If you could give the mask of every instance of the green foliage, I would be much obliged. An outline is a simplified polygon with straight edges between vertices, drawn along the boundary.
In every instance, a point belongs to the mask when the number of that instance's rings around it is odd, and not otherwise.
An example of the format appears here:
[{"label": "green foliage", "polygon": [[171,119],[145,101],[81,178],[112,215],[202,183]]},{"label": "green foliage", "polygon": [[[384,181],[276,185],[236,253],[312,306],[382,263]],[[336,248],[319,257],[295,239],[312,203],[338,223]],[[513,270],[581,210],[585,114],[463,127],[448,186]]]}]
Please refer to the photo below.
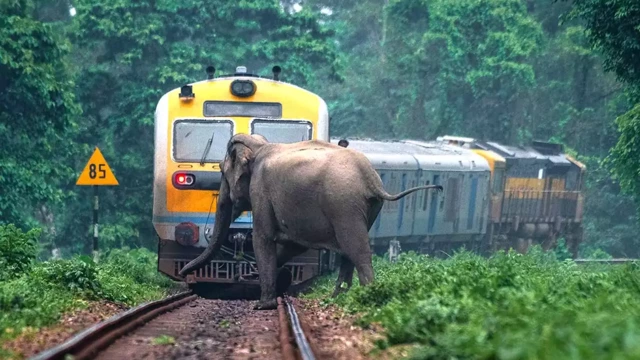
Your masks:
[{"label": "green foliage", "polygon": [[[638,29],[640,14],[640,3],[633,0],[574,0],[570,18],[579,18],[585,22],[589,41],[596,48],[601,51],[604,56],[604,68],[615,73],[618,79],[628,85],[629,95],[633,103],[640,101],[640,64],[637,60],[640,55],[640,33]],[[611,154],[614,170],[623,188],[637,198],[640,193],[640,187],[638,183],[638,175],[640,171],[640,163],[638,163],[638,135],[640,112],[640,105],[636,104],[634,108],[616,120],[621,135]]]},{"label": "green foliage", "polygon": [[571,260],[558,261],[553,254],[545,253],[538,249],[525,256],[513,253],[500,253],[488,259],[461,252],[446,260],[439,260],[413,254],[402,254],[397,264],[378,259],[375,263],[376,281],[367,287],[354,287],[349,292],[329,301],[337,303],[348,311],[362,313],[362,325],[378,321],[386,330],[386,340],[378,345],[385,347],[400,344],[420,344],[411,357],[415,359],[563,359],[567,358],[596,359],[606,358],[631,359],[640,357],[640,329],[638,321],[640,312],[640,269],[637,264],[621,266],[598,266],[588,267],[574,264]]},{"label": "green foliage", "polygon": [[588,172],[585,184],[585,188],[584,242],[580,249],[581,257],[591,257],[596,255],[596,251],[600,250],[617,257],[637,257],[640,246],[640,239],[636,236],[640,231],[640,227],[635,215],[635,205],[633,199],[622,192],[620,184],[611,175],[612,161],[603,161],[598,157],[581,156],[577,158],[586,165]]},{"label": "green foliage", "polygon": [[621,133],[618,142],[611,152],[612,160],[616,174],[620,180],[621,186],[636,197],[640,195],[640,103],[630,111],[617,119],[618,126]]},{"label": "green foliage", "polygon": [[0,1],[0,82],[0,169],[0,224],[14,223],[23,228],[33,224],[37,209],[46,209],[45,204],[59,202],[64,195],[59,186],[61,180],[70,175],[71,169],[63,162],[56,161],[64,158],[63,148],[69,143],[67,136],[73,124],[73,118],[79,110],[75,102],[74,85],[68,72],[67,54],[69,50],[67,42],[56,35],[51,27],[33,18],[34,4],[32,0]]},{"label": "green foliage", "polygon": [[[151,219],[151,198],[153,175],[153,119],[156,103],[165,92],[187,83],[206,79],[205,67],[215,65],[217,74],[231,74],[237,65],[245,65],[253,72],[267,75],[276,63],[283,68],[282,79],[302,86],[326,79],[338,65],[330,33],[316,21],[316,16],[307,12],[291,14],[282,9],[279,1],[271,0],[231,2],[227,1],[142,1],[80,0],[74,2],[77,12],[67,29],[74,47],[77,82],[77,96],[84,112],[76,139],[79,144],[73,164],[74,169],[82,169],[94,146],[99,146],[120,182],[120,186],[101,189],[101,248],[108,249],[126,246],[154,248],[156,239]],[[90,189],[74,188],[71,181],[68,188],[74,192],[75,201],[65,206],[65,215],[61,215],[59,236],[55,239],[56,245],[72,248],[78,245],[73,239],[88,237],[91,218]]]},{"label": "green foliage", "polygon": [[173,345],[175,344],[175,340],[173,337],[166,335],[162,335],[158,337],[157,337],[152,340],[152,344],[155,345]]},{"label": "green foliage", "polygon": [[116,250],[107,255],[103,261],[96,265],[89,257],[78,257],[67,260],[56,260],[35,264],[21,275],[5,281],[0,280],[0,338],[16,336],[25,327],[42,327],[55,322],[64,312],[86,306],[89,301],[102,299],[132,305],[145,301],[157,299],[165,295],[167,290],[172,287],[172,282],[157,272],[156,255],[145,249],[131,250]]},{"label": "green foliage", "polygon": [[37,246],[37,240],[40,234],[40,230],[34,229],[28,232],[23,232],[12,224],[4,226],[0,225],[0,281],[6,280],[20,275],[28,269],[36,258]]},{"label": "green foliage", "polygon": [[101,264],[98,279],[102,285],[105,298],[114,301],[130,304],[138,302],[142,299],[147,298],[149,293],[157,293],[161,289],[170,288],[174,283],[157,271],[157,256],[146,249],[138,249],[134,250],[122,249],[120,250],[112,250]]},{"label": "green foliage", "polygon": [[98,277],[98,270],[92,261],[82,258],[76,258],[68,260],[54,260],[43,263],[33,269],[32,276],[52,286],[55,286],[88,299],[96,299],[102,294]]},{"label": "green foliage", "polygon": [[[625,113],[632,106],[615,77],[605,73],[601,67],[602,57],[592,46],[583,21],[577,19],[561,22],[561,18],[573,8],[570,3],[541,0],[515,1],[500,0],[464,1],[412,1],[408,0],[343,2],[328,0],[314,0],[309,2],[316,12],[327,6],[334,13],[323,16],[323,21],[334,30],[345,64],[344,83],[320,83],[321,94],[328,98],[333,119],[331,126],[332,135],[389,138],[403,137],[429,139],[446,134],[475,137],[485,140],[524,144],[534,139],[558,142],[580,155],[580,160],[587,162],[585,220],[589,251],[601,247],[615,256],[638,256],[637,238],[638,222],[634,217],[634,207],[628,196],[621,193],[615,179],[611,179],[611,165],[599,163],[616,143],[619,134],[613,119]],[[632,156],[635,147],[625,141],[624,149]],[[633,172],[635,167],[626,167],[626,171]]]},{"label": "green foliage", "polygon": [[573,8],[570,15],[573,18],[579,18],[585,21],[591,43],[605,54],[604,64],[605,70],[615,72],[619,79],[634,86],[640,86],[640,65],[637,60],[640,44],[640,33],[637,28],[640,15],[640,3],[633,0],[573,0]]}]

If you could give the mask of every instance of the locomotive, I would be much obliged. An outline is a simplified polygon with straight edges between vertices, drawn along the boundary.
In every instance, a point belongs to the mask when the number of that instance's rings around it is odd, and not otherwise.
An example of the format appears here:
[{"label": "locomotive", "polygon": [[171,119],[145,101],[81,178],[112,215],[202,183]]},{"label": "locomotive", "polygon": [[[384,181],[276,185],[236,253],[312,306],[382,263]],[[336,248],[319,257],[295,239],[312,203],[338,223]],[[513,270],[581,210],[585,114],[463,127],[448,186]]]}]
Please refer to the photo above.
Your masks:
[{"label": "locomotive", "polygon": [[586,166],[564,153],[562,145],[535,141],[529,146],[519,147],[455,136],[443,136],[434,141],[380,141],[349,139],[349,147],[362,152],[367,156],[380,176],[387,191],[396,192],[418,185],[439,184],[445,188],[442,194],[434,192],[412,194],[395,203],[386,202],[370,231],[370,243],[376,253],[382,254],[396,242],[404,250],[412,250],[433,255],[444,255],[459,247],[485,254],[509,248],[525,253],[532,244],[540,244],[545,251],[555,246],[559,238],[563,237],[569,250],[575,258],[583,235],[582,217],[584,198],[582,191]]},{"label": "locomotive", "polygon": [[[362,152],[372,163],[388,192],[398,193],[408,188],[421,185],[443,185],[444,192],[416,192],[398,201],[385,203],[370,231],[370,245],[377,254],[399,248],[441,256],[461,246],[473,251],[488,253],[501,249],[514,248],[523,252],[535,242],[549,249],[562,236],[575,256],[582,237],[582,224],[584,165],[564,153],[561,145],[538,142],[526,147],[517,147],[453,136],[444,136],[432,141],[378,141],[352,138],[339,144]],[[179,271],[206,248],[213,231],[218,193],[222,179],[220,164],[224,159],[228,140],[236,133],[259,134],[271,142],[289,143],[313,139],[338,142],[329,138],[329,116],[326,102],[317,94],[279,79],[280,68],[274,65],[271,77],[257,76],[240,65],[232,74],[215,76],[215,68],[207,67],[208,79],[174,89],[164,94],[157,103],[154,121],[154,157],[153,224],[158,237],[158,271],[175,280],[182,280]],[[252,212],[246,212],[233,222],[221,250],[206,266],[193,272],[184,280],[191,284],[259,285],[258,272],[252,248]],[[311,249],[286,263],[293,284],[300,284],[319,275],[336,269],[336,253]]]}]

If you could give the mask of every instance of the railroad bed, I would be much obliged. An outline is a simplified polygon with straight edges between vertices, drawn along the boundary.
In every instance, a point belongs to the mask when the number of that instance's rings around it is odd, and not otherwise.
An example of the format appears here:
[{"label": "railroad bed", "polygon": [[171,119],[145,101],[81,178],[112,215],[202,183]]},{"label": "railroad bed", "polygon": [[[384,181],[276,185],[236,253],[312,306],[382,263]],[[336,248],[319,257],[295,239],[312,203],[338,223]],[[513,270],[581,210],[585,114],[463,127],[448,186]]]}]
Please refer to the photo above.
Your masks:
[{"label": "railroad bed", "polygon": [[349,352],[341,353],[334,349],[320,349],[315,337],[322,336],[322,329],[312,337],[306,335],[314,332],[289,299],[278,298],[278,310],[256,311],[252,309],[256,301],[238,300],[207,300],[187,292],[158,301],[141,305],[82,331],[64,343],[40,354],[33,358],[38,360],[53,359],[64,359],[67,354],[73,355],[75,360],[86,359],[124,359],[128,360],[147,359],[283,359],[287,360],[302,359],[349,359],[362,358],[359,354]]}]

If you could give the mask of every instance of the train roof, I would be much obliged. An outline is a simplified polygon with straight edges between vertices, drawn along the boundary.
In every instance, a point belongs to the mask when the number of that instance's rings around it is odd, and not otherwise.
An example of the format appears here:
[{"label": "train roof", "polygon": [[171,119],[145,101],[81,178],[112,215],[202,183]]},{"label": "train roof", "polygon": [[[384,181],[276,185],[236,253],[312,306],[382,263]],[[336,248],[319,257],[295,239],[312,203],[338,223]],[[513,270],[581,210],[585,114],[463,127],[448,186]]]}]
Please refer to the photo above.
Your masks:
[{"label": "train roof", "polygon": [[492,151],[507,159],[518,159],[516,160],[527,159],[548,161],[557,166],[570,166],[572,163],[563,152],[563,145],[539,141],[533,141],[530,146],[516,146],[504,145],[497,142],[486,142],[471,138],[445,135],[437,138],[437,142],[445,144],[456,144],[461,147],[472,149],[479,149]]},{"label": "train roof", "polygon": [[[211,82],[237,80],[247,80],[277,84],[290,87],[296,90],[317,96],[324,103],[324,99],[314,92],[289,82],[279,79],[280,70],[278,70],[278,77],[260,75],[248,72],[246,66],[237,66],[234,73],[230,73],[214,75],[216,70],[213,69],[214,73],[209,74],[208,78],[187,83],[186,85],[190,85],[192,86]],[[168,92],[177,91],[181,87],[177,87]]]},{"label": "train roof", "polygon": [[[441,143],[410,140],[396,140],[384,141],[368,139],[346,139],[350,142],[348,148],[362,152],[372,163],[377,168],[396,169],[419,170],[478,171],[489,171],[490,167],[486,160],[482,157],[469,150]],[[332,138],[331,143],[337,143],[340,139]]]}]

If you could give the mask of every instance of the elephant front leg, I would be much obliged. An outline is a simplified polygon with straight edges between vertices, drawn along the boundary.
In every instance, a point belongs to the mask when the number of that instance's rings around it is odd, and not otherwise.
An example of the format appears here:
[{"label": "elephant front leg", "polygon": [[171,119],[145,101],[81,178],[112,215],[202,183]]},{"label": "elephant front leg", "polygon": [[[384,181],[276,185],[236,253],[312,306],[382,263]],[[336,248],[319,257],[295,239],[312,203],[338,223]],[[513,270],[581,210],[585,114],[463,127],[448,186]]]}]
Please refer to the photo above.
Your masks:
[{"label": "elephant front leg", "polygon": [[276,251],[276,243],[269,237],[260,232],[256,233],[255,226],[254,229],[253,245],[257,263],[259,275],[261,291],[261,295],[260,300],[253,310],[268,310],[277,308],[276,289],[277,262]]}]

